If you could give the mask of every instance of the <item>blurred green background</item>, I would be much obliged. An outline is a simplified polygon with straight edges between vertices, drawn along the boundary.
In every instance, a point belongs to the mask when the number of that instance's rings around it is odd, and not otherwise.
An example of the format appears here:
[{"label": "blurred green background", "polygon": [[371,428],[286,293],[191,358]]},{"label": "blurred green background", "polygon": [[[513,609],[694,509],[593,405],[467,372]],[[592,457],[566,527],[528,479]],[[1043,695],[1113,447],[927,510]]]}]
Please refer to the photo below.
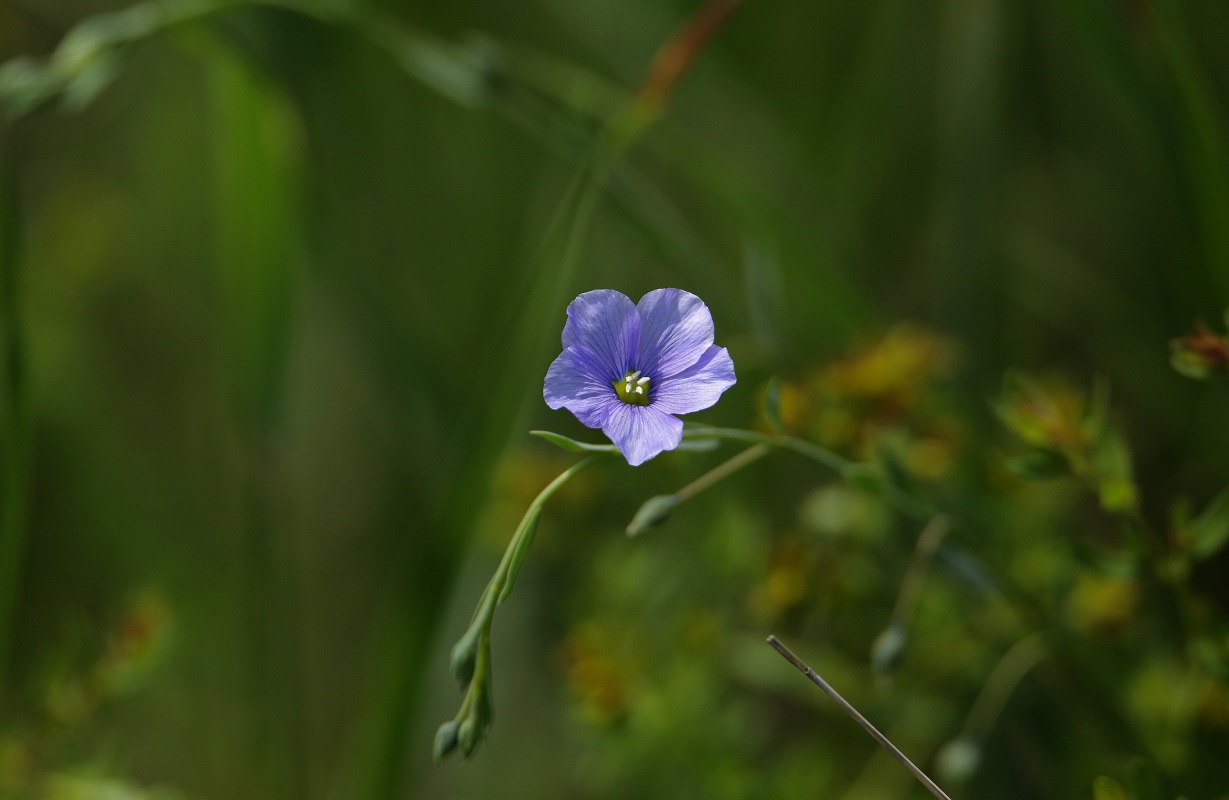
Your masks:
[{"label": "blurred green background", "polygon": [[[1229,382],[1189,382],[1169,368],[1168,343],[1201,317],[1219,331],[1229,287],[1229,4],[1175,0],[748,2],[732,14],[678,82],[663,116],[595,177],[594,143],[639,88],[656,53],[702,4],[681,1],[258,3],[173,0],[134,7],[100,0],[1,0],[0,236],[4,506],[0,532],[0,791],[19,798],[918,798],[926,793],[762,642],[781,635],[958,797],[1085,797],[1114,798],[1229,798],[1229,564],[1223,552],[1192,560],[1132,547],[1144,527],[1180,556],[1184,529],[1229,481]],[[680,286],[706,299],[741,380],[702,421],[756,427],[768,377],[785,379],[782,413],[795,432],[858,459],[887,462],[965,520],[924,579],[900,665],[876,673],[868,653],[891,616],[921,526],[813,464],[776,454],[680,509],[666,527],[633,541],[621,531],[645,497],[674,490],[737,451],[665,455],[638,469],[603,463],[552,500],[516,593],[500,610],[494,639],[496,726],[474,758],[432,765],[431,737],[461,700],[446,657],[526,504],[574,458],[524,434],[530,427],[600,439],[539,399],[570,298],[606,286],[635,297],[660,286]],[[1112,425],[1133,455],[1113,467],[1140,500],[1108,500],[1100,455],[1081,468],[1086,436],[1029,440],[1028,422],[1003,414],[1028,445],[1061,457],[1072,477],[1025,482],[1002,465],[1016,443],[992,409],[1011,368],[1039,375],[1040,386],[1001,401],[1073,429],[1098,380],[1109,389]],[[944,744],[960,736],[984,686],[1004,692],[964,769]]]}]

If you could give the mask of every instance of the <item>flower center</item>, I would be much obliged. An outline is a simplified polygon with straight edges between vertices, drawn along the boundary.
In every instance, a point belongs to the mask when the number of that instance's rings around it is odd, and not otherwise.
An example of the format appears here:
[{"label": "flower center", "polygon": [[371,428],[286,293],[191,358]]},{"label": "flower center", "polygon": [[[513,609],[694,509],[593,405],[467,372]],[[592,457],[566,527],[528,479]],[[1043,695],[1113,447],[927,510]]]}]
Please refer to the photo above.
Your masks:
[{"label": "flower center", "polygon": [[621,379],[614,380],[612,384],[618,397],[622,402],[633,405],[645,406],[649,404],[650,378],[646,376],[642,376],[639,370],[629,372]]}]

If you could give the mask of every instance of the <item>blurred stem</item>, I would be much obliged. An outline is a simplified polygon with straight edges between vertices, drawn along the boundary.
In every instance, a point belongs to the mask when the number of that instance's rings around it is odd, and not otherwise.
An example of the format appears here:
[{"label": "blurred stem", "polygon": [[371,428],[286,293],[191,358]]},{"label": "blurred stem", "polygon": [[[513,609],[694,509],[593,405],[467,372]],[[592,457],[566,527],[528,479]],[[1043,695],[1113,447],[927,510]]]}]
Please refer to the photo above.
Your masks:
[{"label": "blurred stem", "polygon": [[[755,443],[790,451],[816,462],[832,470],[843,474],[856,463],[828,449],[789,435],[764,433],[746,430],[701,426],[684,430],[684,438],[699,439],[717,439]],[[885,495],[891,504],[904,514],[919,521],[928,521],[934,513],[914,498],[891,484],[884,486]]]},{"label": "blurred stem", "polygon": [[21,301],[22,279],[21,227],[16,162],[11,126],[0,120],[0,324],[2,328],[5,399],[0,444],[3,448],[4,489],[3,508],[0,512],[0,694],[7,687],[11,662],[13,629],[28,528],[31,482],[31,439]]},{"label": "blurred stem", "polygon": [[491,720],[490,635],[496,608],[508,598],[534,538],[544,505],[553,494],[574,477],[606,455],[594,454],[578,462],[559,475],[538,494],[527,509],[506,548],[499,564],[479,599],[469,627],[453,647],[451,655],[451,671],[466,689],[465,697],[455,718],[441,726],[441,730],[450,729],[461,734],[445,737],[446,744],[437,743],[435,757],[440,760],[459,744],[465,756],[469,755],[483,736]]},{"label": "blurred stem", "polygon": [[962,736],[976,742],[984,742],[991,732],[1016,687],[1028,672],[1049,654],[1040,634],[1031,634],[1014,644],[993,668],[971,710],[966,720]]},{"label": "blurred stem", "polygon": [[651,114],[659,114],[684,71],[690,66],[704,46],[730,15],[745,0],[713,0],[699,10],[688,22],[678,35],[663,45],[655,56],[646,79],[637,96],[637,102]]},{"label": "blurred stem", "polygon": [[916,606],[927,571],[935,553],[951,527],[950,519],[947,515],[941,514],[928,521],[920,534],[904,579],[892,614],[891,623],[904,627]]},{"label": "blurred stem", "polygon": [[211,36],[193,40],[209,82],[214,139],[216,278],[223,314],[229,383],[235,388],[230,412],[245,459],[238,486],[244,513],[244,587],[251,612],[247,618],[248,689],[252,711],[250,740],[245,749],[255,773],[263,776],[267,792],[288,800],[307,797],[310,765],[306,757],[300,576],[292,550],[283,546],[283,462],[278,441],[284,423],[289,344],[293,324],[292,303],[298,267],[300,162],[292,132],[298,118],[287,97]]},{"label": "blurred stem", "polygon": [[685,486],[672,495],[658,495],[650,498],[642,504],[627,527],[626,532],[628,536],[637,536],[665,521],[673,511],[675,507],[768,454],[770,450],[767,444],[756,444],[724,462]]},{"label": "blurred stem", "polygon": [[757,443],[794,452],[838,472],[852,466],[854,462],[830,450],[788,435],[764,433],[746,430],[703,426],[685,430],[683,438],[706,439],[717,439]]},{"label": "blurred stem", "polygon": [[756,444],[714,468],[685,486],[674,494],[675,499],[681,502],[689,499],[768,454],[770,448],[765,444]]},{"label": "blurred stem", "polygon": [[1220,292],[1222,302],[1229,298],[1229,227],[1224,223],[1229,216],[1229,138],[1225,133],[1229,121],[1218,99],[1218,84],[1223,84],[1223,76],[1210,76],[1197,59],[1200,49],[1194,40],[1181,2],[1177,0],[1149,0],[1146,5],[1153,21],[1161,52],[1169,66],[1188,121],[1182,153],[1189,187],[1203,236],[1209,274]]}]

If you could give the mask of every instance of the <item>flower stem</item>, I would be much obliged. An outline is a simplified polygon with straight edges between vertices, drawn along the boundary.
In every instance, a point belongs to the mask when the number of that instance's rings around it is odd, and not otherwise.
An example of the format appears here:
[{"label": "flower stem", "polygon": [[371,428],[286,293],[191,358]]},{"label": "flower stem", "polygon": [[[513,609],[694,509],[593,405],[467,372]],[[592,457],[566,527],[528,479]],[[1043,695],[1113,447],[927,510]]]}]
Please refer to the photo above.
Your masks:
[{"label": "flower stem", "polygon": [[628,535],[634,537],[664,522],[678,505],[766,455],[770,452],[769,446],[763,443],[758,443],[729,459],[685,486],[673,494],[653,496],[644,502],[633,517],[626,529]]},{"label": "flower stem", "polygon": [[962,736],[977,741],[983,741],[989,735],[1017,685],[1032,668],[1047,657],[1048,653],[1040,635],[1032,634],[1015,643],[993,668],[973,706],[967,718]]},{"label": "flower stem", "polygon": [[696,12],[679,33],[660,48],[651,65],[646,79],[637,96],[637,102],[650,114],[659,114],[684,71],[692,64],[702,49],[730,15],[745,0],[713,0]]},{"label": "flower stem", "polygon": [[685,430],[683,438],[702,439],[718,439],[756,443],[790,450],[839,472],[853,465],[852,461],[836,453],[809,442],[786,435],[764,433],[746,430],[703,426]]},{"label": "flower stem", "polygon": [[[739,429],[698,426],[684,431],[684,439],[702,440],[707,439],[717,439],[757,443],[788,450],[844,475],[859,464],[823,447],[789,435],[764,433]],[[884,486],[885,496],[899,511],[916,520],[925,522],[934,516],[934,512],[912,495],[889,483]]]},{"label": "flower stem", "polygon": [[18,192],[11,126],[0,122],[0,320],[2,325],[4,389],[8,394],[3,405],[0,438],[4,443],[4,471],[5,479],[0,517],[0,688],[8,686],[13,621],[20,591],[21,568],[28,530],[31,483],[31,439],[20,294],[22,288]]},{"label": "flower stem", "polygon": [[547,500],[566,483],[606,454],[591,455],[568,468],[543,489],[529,506],[507,546],[496,570],[479,599],[470,625],[453,647],[451,655],[451,671],[466,689],[465,697],[456,717],[442,725],[436,739],[435,757],[440,760],[459,745],[466,757],[474,750],[491,721],[490,633],[496,608],[508,598],[534,537],[542,510]]},{"label": "flower stem", "polygon": [[941,800],[952,800],[949,796],[883,734],[810,667],[774,636],[770,635],[766,641],[827,695],[864,729],[869,735],[895,758],[933,795]]},{"label": "flower stem", "polygon": [[752,446],[714,468],[677,491],[674,496],[677,501],[685,501],[768,454],[770,450],[768,445],[761,443]]},{"label": "flower stem", "polygon": [[919,535],[916,546],[900,590],[891,618],[892,624],[906,625],[918,598],[929,565],[937,549],[951,527],[950,518],[941,513],[930,520]]}]

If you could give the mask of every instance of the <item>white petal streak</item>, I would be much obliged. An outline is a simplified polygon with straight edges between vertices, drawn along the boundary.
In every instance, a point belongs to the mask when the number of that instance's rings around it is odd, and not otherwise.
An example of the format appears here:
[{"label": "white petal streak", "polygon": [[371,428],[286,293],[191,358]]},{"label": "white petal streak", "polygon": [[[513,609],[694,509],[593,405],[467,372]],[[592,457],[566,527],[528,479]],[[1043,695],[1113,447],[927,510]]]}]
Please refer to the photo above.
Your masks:
[{"label": "white petal streak", "polygon": [[639,406],[620,403],[612,409],[603,430],[610,439],[618,446],[630,465],[637,466],[654,457],[663,451],[675,449],[681,441],[683,426],[682,421],[658,410],[652,406]]},{"label": "white petal streak", "polygon": [[715,404],[723,392],[736,383],[734,366],[726,348],[711,346],[692,367],[674,376],[655,382],[651,403],[652,407],[668,414],[686,414],[707,408]]}]

